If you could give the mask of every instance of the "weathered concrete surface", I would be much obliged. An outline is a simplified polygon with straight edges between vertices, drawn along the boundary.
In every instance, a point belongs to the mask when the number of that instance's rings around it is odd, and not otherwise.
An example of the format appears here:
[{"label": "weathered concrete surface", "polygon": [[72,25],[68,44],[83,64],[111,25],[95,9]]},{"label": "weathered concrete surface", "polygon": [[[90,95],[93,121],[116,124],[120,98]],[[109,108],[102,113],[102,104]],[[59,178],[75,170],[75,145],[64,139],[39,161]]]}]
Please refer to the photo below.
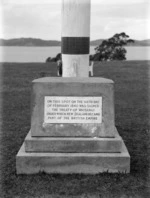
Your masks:
[{"label": "weathered concrete surface", "polygon": [[90,138],[80,137],[32,137],[30,131],[25,139],[25,151],[28,152],[66,152],[71,153],[69,152],[78,153],[95,153],[99,152],[108,153],[121,152],[122,148],[122,139],[116,131],[115,137],[113,138],[94,138],[88,137]]},{"label": "weathered concrete surface", "polygon": [[124,172],[129,173],[130,171],[130,157],[128,152],[123,142],[122,143],[122,152],[120,153],[29,153],[25,152],[24,143],[22,146],[16,157],[16,162],[17,174],[33,174],[42,172],[49,173],[65,173],[63,174],[73,173],[94,174],[107,171],[112,173],[119,172]]},{"label": "weathered concrete surface", "polygon": [[[108,79],[102,78],[69,78],[47,77],[45,78],[41,78],[33,81],[32,102],[32,109],[31,128],[31,132],[32,136],[38,136],[65,137],[63,136],[78,137],[80,136],[85,137],[115,137],[114,110],[114,85],[113,81]],[[82,96],[102,96],[102,123],[90,124],[83,124],[85,123],[75,124],[45,124],[44,121],[44,96],[77,96],[75,97]]]},{"label": "weathered concrete surface", "polygon": [[[29,133],[16,157],[16,164],[17,174],[33,174],[41,172],[50,173],[77,173],[94,174],[107,171],[112,173],[117,172],[123,172],[130,173],[130,156],[121,137],[117,134],[114,121],[114,88],[113,81],[102,78],[42,78],[33,81],[32,102],[31,133]],[[45,96],[52,96],[97,97],[102,97],[102,123],[84,124],[86,123],[72,123],[48,124],[44,123],[44,100]]]}]

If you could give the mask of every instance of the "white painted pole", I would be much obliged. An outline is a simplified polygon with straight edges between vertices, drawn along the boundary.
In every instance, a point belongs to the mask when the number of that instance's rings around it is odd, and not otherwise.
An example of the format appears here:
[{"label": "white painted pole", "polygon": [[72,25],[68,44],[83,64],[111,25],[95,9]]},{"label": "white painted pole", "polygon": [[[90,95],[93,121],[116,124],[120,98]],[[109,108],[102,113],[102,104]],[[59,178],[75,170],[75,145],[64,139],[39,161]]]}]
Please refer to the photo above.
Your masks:
[{"label": "white painted pole", "polygon": [[89,65],[90,33],[90,18],[91,0],[62,0],[62,45],[61,49],[62,53],[63,75],[61,76],[66,77],[88,77],[89,75]]}]

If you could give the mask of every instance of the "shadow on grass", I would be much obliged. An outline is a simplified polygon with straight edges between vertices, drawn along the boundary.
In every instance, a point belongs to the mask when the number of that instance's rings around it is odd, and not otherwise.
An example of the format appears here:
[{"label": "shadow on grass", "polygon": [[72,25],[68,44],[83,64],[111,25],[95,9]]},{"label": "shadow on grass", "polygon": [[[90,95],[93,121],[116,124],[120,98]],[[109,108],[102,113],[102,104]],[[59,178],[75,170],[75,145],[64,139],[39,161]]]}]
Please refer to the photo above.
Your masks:
[{"label": "shadow on grass", "polygon": [[78,197],[149,197],[148,186],[150,182],[149,172],[150,158],[149,145],[150,141],[149,120],[149,100],[148,96],[149,90],[149,79],[148,75],[149,71],[149,62],[143,61],[132,61],[128,62],[116,62],[96,64],[94,71],[97,77],[105,77],[114,80],[115,84],[115,106],[116,124],[118,131],[124,140],[131,156],[131,174],[114,174],[104,173],[95,175],[69,174],[71,175],[49,174],[42,173],[35,175],[16,175],[15,161],[15,157],[24,139],[30,128],[30,102],[31,80],[44,76],[55,76],[56,72],[56,66],[53,64],[10,64],[8,63],[3,65],[2,107],[2,112],[1,149],[2,161],[1,166],[2,180],[2,188],[1,197],[15,197],[19,198],[28,197]]}]

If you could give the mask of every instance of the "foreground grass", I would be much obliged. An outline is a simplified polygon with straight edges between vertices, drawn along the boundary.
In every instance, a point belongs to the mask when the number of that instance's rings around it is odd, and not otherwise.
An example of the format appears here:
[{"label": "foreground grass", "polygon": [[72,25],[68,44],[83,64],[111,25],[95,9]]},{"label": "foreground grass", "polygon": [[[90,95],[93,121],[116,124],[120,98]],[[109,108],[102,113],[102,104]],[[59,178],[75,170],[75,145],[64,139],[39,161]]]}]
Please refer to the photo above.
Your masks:
[{"label": "foreground grass", "polygon": [[0,197],[30,198],[33,197],[39,198],[60,197],[82,197],[86,198],[89,197],[93,198],[98,197],[120,197],[124,198],[129,197],[150,197],[150,145],[149,114],[150,111],[149,100],[150,81],[149,76],[150,62],[144,61],[130,61],[126,62],[96,63],[94,70],[95,76],[109,78],[115,81],[115,105],[116,125],[119,132],[125,142],[131,156],[131,174],[111,174],[105,173],[94,175],[71,174],[69,175],[50,174],[24,175],[16,175],[15,164],[15,157],[24,139],[30,128],[30,100],[31,84],[32,80],[44,76],[56,76],[56,64],[26,63],[7,63],[1,64],[2,72],[3,70],[2,77],[1,96],[2,102],[0,118],[1,118],[2,127],[0,132],[1,140],[0,160],[1,160],[0,168],[1,174],[1,188]]}]

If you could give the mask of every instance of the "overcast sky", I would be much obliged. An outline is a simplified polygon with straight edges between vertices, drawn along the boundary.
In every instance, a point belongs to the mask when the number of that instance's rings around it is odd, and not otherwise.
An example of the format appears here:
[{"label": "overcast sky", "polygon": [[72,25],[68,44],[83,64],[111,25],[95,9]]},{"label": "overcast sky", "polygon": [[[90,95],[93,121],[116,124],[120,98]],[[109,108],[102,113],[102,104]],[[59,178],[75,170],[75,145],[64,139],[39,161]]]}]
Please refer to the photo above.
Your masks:
[{"label": "overcast sky", "polygon": [[[31,37],[44,39],[49,40],[61,40],[61,0],[0,0],[0,38],[4,38],[6,39],[10,38]],[[91,0],[91,40],[103,38],[108,38],[112,36],[116,33],[124,32],[128,34],[130,38],[142,40],[143,39],[150,39],[150,0]]]}]

